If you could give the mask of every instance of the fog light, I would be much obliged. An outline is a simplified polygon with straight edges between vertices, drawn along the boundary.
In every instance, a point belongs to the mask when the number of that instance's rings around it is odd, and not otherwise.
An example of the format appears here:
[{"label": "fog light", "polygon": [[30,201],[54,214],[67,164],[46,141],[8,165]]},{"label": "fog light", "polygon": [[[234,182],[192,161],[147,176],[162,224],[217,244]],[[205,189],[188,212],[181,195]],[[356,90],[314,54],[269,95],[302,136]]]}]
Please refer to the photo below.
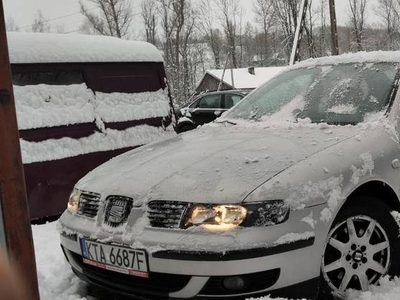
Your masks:
[{"label": "fog light", "polygon": [[233,291],[238,291],[244,289],[245,285],[245,282],[243,278],[239,276],[235,276],[231,277],[228,277],[223,280],[223,285],[226,290]]}]

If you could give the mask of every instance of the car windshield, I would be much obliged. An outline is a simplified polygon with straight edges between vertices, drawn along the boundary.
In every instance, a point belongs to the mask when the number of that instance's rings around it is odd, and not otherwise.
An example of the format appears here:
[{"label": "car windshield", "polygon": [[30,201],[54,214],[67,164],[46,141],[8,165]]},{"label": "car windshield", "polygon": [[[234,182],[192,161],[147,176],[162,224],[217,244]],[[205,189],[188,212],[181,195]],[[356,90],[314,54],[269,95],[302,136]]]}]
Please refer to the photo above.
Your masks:
[{"label": "car windshield", "polygon": [[294,69],[277,76],[250,94],[241,102],[224,116],[228,119],[239,119],[260,121],[274,117],[280,120],[297,120],[297,118],[309,118],[314,123],[325,122],[331,124],[355,124],[363,121],[368,114],[384,110],[389,101],[397,70],[397,63],[364,63],[328,65]]}]

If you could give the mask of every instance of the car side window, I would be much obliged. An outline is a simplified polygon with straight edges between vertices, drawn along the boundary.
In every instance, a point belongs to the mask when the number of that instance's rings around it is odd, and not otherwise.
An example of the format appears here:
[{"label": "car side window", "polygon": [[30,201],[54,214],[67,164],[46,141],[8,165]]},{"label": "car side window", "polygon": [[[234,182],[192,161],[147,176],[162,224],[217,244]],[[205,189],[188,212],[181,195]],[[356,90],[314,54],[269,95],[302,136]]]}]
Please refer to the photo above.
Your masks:
[{"label": "car side window", "polygon": [[224,97],[223,105],[222,108],[228,109],[232,107],[238,103],[243,97],[244,96],[232,94],[226,94]]},{"label": "car side window", "polygon": [[220,103],[221,95],[209,95],[205,96],[198,101],[196,107],[201,108],[220,108]]}]

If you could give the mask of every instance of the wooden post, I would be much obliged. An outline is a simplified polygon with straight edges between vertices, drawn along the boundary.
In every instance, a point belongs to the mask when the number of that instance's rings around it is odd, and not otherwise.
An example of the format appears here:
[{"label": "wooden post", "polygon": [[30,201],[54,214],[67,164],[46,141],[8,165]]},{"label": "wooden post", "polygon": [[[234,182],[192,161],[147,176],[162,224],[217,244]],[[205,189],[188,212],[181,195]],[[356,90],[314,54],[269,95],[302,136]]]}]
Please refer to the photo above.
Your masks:
[{"label": "wooden post", "polygon": [[39,300],[39,296],[34,251],[28,207],[20,148],[14,98],[13,93],[7,41],[4,18],[3,4],[2,0],[0,0],[0,210],[1,214],[0,221],[0,244],[3,254],[6,254],[11,267],[15,270],[19,277],[21,289],[26,289],[26,293],[31,300]]},{"label": "wooden post", "polygon": [[329,0],[330,16],[331,29],[332,43],[332,55],[338,55],[339,53],[338,39],[337,28],[337,24],[335,8],[335,0]]}]

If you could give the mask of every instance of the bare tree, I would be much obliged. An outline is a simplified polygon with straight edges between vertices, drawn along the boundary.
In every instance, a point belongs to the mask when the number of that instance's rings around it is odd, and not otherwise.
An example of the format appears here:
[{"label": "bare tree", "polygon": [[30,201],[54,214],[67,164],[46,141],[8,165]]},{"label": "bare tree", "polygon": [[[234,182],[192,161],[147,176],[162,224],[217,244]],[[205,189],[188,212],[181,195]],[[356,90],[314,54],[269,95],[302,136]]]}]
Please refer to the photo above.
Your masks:
[{"label": "bare tree", "polygon": [[350,20],[354,32],[354,36],[356,40],[356,44],[358,52],[363,50],[362,42],[364,30],[365,25],[366,11],[368,0],[348,0],[349,1],[350,15]]},{"label": "bare tree", "polygon": [[50,26],[48,23],[48,19],[45,18],[42,13],[41,10],[37,10],[36,14],[35,12],[34,20],[32,24],[31,28],[33,32],[50,32],[51,27]]},{"label": "bare tree", "polygon": [[269,35],[270,31],[276,20],[274,13],[274,8],[272,0],[255,0],[253,10],[255,14],[257,23],[261,24],[263,37],[263,50],[261,53],[261,66],[263,66],[268,58],[269,48]]},{"label": "bare tree", "polygon": [[99,15],[91,10],[93,9],[89,9],[83,4],[82,0],[80,0],[80,6],[81,12],[87,19],[95,31],[102,35],[115,36],[120,38],[127,36],[129,31],[132,20],[132,10],[129,2],[125,0],[88,0],[96,5],[100,11]]},{"label": "bare tree", "polygon": [[195,28],[195,16],[193,9],[189,0],[156,0],[160,3],[161,24],[164,36],[164,55],[172,93],[178,103],[182,103],[190,96],[192,88],[191,84],[191,75],[190,71],[191,59],[191,48],[189,44]]},{"label": "bare tree", "polygon": [[[237,32],[241,30],[242,17],[243,15],[243,8],[241,7],[240,0],[214,0],[221,13],[221,24],[224,30],[231,57],[232,65],[233,69],[238,67],[237,55],[236,52],[237,40],[239,33]],[[240,40],[238,44],[241,44]]]},{"label": "bare tree", "polygon": [[308,53],[308,57],[316,57],[316,48],[314,36],[314,32],[315,16],[314,12],[312,9],[312,0],[309,0],[308,7],[308,11],[306,16],[306,20],[304,28],[306,37],[306,42]]},{"label": "bare tree", "polygon": [[376,14],[381,18],[385,26],[388,39],[387,48],[389,50],[393,50],[395,47],[395,39],[399,36],[400,16],[400,1],[392,0],[378,0],[378,5],[375,9]]},{"label": "bare tree", "polygon": [[274,12],[276,17],[281,27],[284,40],[284,46],[286,50],[286,55],[289,57],[292,49],[295,31],[296,29],[298,13],[300,4],[300,0],[273,0]]},{"label": "bare tree", "polygon": [[212,52],[213,53],[214,63],[215,68],[219,69],[221,66],[221,59],[222,43],[223,43],[221,34],[220,29],[216,28],[215,21],[216,17],[210,0],[201,0],[201,1],[198,7],[198,10],[200,22],[198,22],[198,26],[199,30],[203,33]]},{"label": "bare tree", "polygon": [[155,0],[142,0],[141,5],[141,16],[143,20],[145,28],[146,37],[146,41],[155,45],[156,44],[157,26],[158,22],[157,9],[157,4]]},{"label": "bare tree", "polygon": [[12,16],[8,16],[10,17],[7,17],[5,24],[6,26],[6,30],[10,32],[17,31],[19,31],[19,28],[16,23],[13,17]]},{"label": "bare tree", "polygon": [[317,9],[319,16],[320,24],[319,31],[319,35],[318,48],[319,56],[323,56],[327,54],[327,50],[326,35],[327,35],[326,30],[326,22],[329,16],[329,12],[327,15],[327,0],[321,0],[319,5]]}]

